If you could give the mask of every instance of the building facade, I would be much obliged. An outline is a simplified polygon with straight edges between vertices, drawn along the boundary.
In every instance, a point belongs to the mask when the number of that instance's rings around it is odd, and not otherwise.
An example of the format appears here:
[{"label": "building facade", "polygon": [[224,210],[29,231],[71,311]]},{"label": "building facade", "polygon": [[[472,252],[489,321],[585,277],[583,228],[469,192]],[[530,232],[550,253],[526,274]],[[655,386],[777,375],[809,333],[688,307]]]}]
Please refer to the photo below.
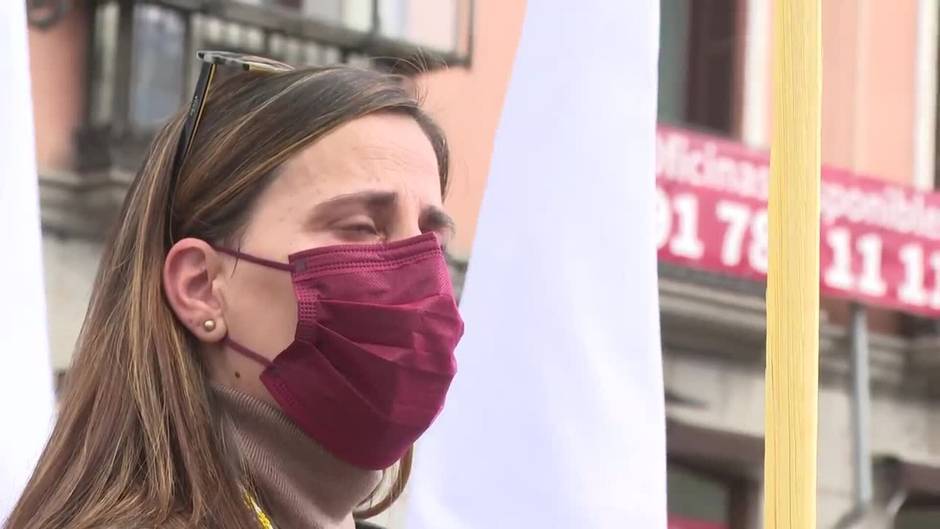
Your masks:
[{"label": "building facade", "polygon": [[[827,259],[839,259],[833,245],[849,224],[823,224],[823,283],[819,405],[818,528],[869,527],[916,529],[940,526],[937,495],[939,459],[936,358],[940,355],[933,317],[871,298],[862,301],[834,291],[840,277]],[[677,262],[675,252],[700,258],[701,246],[675,247],[675,234],[661,250],[660,293],[669,433],[670,514],[675,528],[746,529],[760,527],[763,450],[765,325],[763,283],[737,268],[742,249],[728,243],[741,209],[725,201],[713,233],[702,233],[701,240],[724,238],[717,265],[729,273],[715,273],[703,260]],[[833,211],[842,197],[826,190],[863,188],[913,196],[912,189],[921,190],[929,203],[936,184],[937,25],[940,14],[936,1],[877,2],[868,0],[823,1],[823,211]],[[765,169],[771,122],[771,0],[662,0],[659,115],[661,124],[659,181],[669,194],[677,174],[675,145],[690,145],[721,163],[734,162],[739,204],[746,204],[748,177]],[[855,430],[856,395],[853,374],[853,317],[867,333],[870,405],[861,407],[869,425],[862,424],[861,456]],[[864,264],[857,287],[884,295],[897,285],[875,279],[866,283]],[[872,472],[871,491],[859,490],[860,465]],[[686,187],[704,208],[709,192]],[[753,271],[760,268],[762,259],[744,251]],[[675,193],[671,194],[675,222],[681,222]]]},{"label": "building facade", "polygon": [[[155,126],[186,101],[197,71],[193,51],[200,48],[229,48],[265,54],[296,63],[371,62],[370,57],[406,58],[422,47],[441,59],[421,78],[430,112],[441,122],[451,141],[454,156],[452,186],[446,204],[460,226],[451,250],[458,272],[469,257],[478,208],[485,185],[494,136],[522,24],[524,0],[146,0],[30,0],[30,42],[51,344],[55,370],[65,372],[81,324],[105,234]],[[764,299],[761,279],[730,266],[704,267],[694,258],[698,239],[673,244],[689,210],[671,194],[659,274],[668,424],[671,529],[750,529],[760,527],[763,447]],[[929,313],[828,294],[822,301],[819,450],[819,528],[853,526],[917,529],[940,526],[940,410],[933,405],[940,394],[940,340]],[[937,185],[937,29],[940,13],[936,0],[828,0],[824,2],[823,162],[851,186],[852,178],[931,193]],[[662,144],[673,137],[760,173],[765,164],[771,125],[770,70],[772,0],[661,0],[660,115]],[[852,321],[867,322],[871,399],[864,458],[857,458],[853,414]],[[855,517],[859,460],[871,465],[873,490],[862,516]],[[759,270],[760,251],[743,257]],[[670,194],[666,169],[656,176]],[[683,192],[704,200],[693,185]],[[717,235],[703,230],[701,241]],[[378,66],[399,67],[386,59]]]}]

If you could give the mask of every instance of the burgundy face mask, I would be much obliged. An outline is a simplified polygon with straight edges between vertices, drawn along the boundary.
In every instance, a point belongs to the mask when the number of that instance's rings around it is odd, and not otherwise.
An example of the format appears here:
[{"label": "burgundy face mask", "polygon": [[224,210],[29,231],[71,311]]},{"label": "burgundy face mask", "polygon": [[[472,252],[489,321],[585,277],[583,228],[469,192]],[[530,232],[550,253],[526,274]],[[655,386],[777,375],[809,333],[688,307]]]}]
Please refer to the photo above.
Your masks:
[{"label": "burgundy face mask", "polygon": [[397,462],[440,413],[457,366],[453,352],[463,332],[463,323],[457,310],[446,262],[436,236],[431,233],[389,244],[333,246],[313,249],[289,256],[289,264],[267,260],[226,249],[218,250],[260,265],[291,272],[298,308],[298,320],[294,342],[271,361],[227,337],[227,344],[240,353],[266,366],[261,376],[262,383],[296,425],[336,457],[364,469],[384,469]]}]

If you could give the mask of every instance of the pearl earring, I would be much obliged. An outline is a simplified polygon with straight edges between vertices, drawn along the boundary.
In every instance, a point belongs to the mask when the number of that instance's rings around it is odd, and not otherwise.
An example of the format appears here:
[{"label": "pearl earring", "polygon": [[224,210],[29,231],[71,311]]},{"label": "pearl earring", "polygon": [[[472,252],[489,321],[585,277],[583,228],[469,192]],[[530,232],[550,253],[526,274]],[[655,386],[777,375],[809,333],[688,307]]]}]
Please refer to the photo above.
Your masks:
[{"label": "pearl earring", "polygon": [[202,325],[206,332],[212,332],[216,327],[216,323],[213,319],[209,319],[205,321],[204,321]]}]

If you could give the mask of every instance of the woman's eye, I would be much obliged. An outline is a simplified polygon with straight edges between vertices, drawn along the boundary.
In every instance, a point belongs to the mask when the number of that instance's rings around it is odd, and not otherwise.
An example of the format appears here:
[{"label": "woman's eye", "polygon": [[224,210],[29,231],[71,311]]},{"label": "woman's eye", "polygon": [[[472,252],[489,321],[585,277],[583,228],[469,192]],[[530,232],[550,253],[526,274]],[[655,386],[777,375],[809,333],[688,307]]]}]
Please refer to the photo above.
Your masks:
[{"label": "woman's eye", "polygon": [[378,235],[378,230],[374,224],[366,223],[357,223],[348,225],[342,227],[342,230],[353,234],[360,235]]}]

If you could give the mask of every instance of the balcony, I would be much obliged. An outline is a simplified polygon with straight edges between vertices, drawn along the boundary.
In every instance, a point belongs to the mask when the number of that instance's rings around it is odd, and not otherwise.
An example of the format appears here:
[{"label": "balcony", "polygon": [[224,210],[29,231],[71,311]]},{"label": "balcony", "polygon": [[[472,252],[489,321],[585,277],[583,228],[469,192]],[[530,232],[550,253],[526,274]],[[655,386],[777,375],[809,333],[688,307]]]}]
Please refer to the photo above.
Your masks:
[{"label": "balcony", "polygon": [[469,67],[472,54],[473,0],[98,0],[91,3],[87,80],[84,121],[75,136],[77,154],[75,172],[40,175],[44,227],[48,232],[98,239],[116,214],[126,188],[139,165],[156,129],[189,98],[200,67],[194,53],[199,49],[223,49],[267,56],[300,66],[339,63],[364,65],[410,74],[448,67]]}]

